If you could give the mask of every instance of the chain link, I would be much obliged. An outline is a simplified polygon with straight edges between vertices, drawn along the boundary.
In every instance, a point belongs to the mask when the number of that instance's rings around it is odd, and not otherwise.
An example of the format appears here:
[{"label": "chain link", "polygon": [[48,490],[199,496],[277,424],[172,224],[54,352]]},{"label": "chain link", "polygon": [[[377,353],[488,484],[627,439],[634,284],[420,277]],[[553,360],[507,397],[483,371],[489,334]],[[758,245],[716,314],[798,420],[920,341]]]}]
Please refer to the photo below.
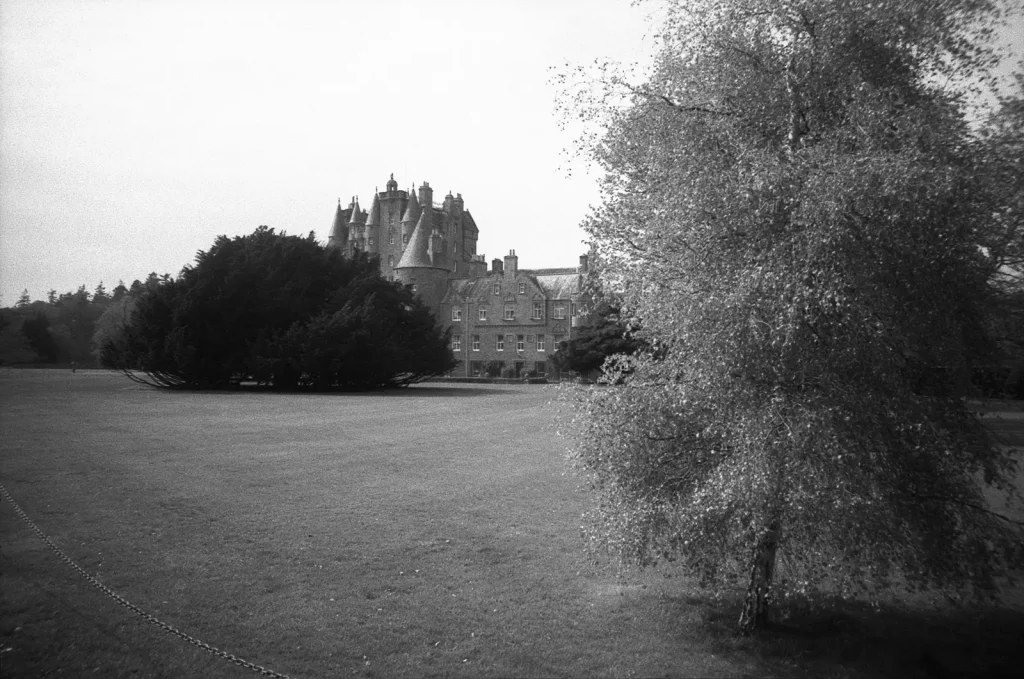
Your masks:
[{"label": "chain link", "polygon": [[0,494],[11,505],[15,512],[58,557],[80,575],[91,585],[137,615],[149,622],[197,647],[207,651],[234,664],[256,672],[262,676],[278,679],[289,679],[289,677],[247,661],[234,655],[218,649],[181,631],[139,608],[108,588],[83,569],[52,542],[31,520],[15,501],[4,486],[0,483]]}]

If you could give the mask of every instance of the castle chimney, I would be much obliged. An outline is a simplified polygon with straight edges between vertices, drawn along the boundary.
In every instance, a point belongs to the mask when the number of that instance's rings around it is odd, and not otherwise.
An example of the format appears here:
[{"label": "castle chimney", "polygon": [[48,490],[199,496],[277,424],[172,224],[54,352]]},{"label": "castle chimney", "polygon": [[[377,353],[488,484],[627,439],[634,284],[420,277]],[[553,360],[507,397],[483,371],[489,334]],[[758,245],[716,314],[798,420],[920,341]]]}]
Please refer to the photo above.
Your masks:
[{"label": "castle chimney", "polygon": [[428,182],[424,181],[419,190],[419,205],[421,209],[426,210],[430,209],[433,205],[432,200],[432,190]]},{"label": "castle chimney", "polygon": [[514,277],[517,272],[518,257],[515,254],[515,250],[510,250],[510,254],[504,257],[504,270],[506,275]]},{"label": "castle chimney", "polygon": [[492,260],[492,273],[499,273],[503,272],[503,264],[502,260],[496,258]]},{"label": "castle chimney", "polygon": [[579,257],[579,273],[584,274],[588,273],[588,255],[584,254]]}]

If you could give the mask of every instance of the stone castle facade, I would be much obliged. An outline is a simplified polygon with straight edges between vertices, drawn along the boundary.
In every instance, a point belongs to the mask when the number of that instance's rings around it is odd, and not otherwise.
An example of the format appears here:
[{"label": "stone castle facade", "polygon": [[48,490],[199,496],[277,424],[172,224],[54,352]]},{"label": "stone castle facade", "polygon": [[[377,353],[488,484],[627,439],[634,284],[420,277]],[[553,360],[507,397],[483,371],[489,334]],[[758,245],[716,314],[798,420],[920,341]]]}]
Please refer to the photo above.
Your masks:
[{"label": "stone castle facade", "polygon": [[514,249],[502,259],[494,259],[489,270],[484,256],[476,253],[479,230],[460,194],[448,194],[440,204],[434,204],[432,187],[426,182],[417,190],[401,191],[392,174],[385,191],[374,193],[369,212],[362,210],[356,197],[344,209],[339,201],[327,244],[350,254],[365,252],[379,256],[382,276],[409,285],[452,334],[452,351],[459,363],[452,376],[479,376],[498,366],[518,377],[527,374],[545,375],[555,371],[548,357],[558,349],[560,342],[570,340],[588,320],[581,312],[583,279],[588,272],[588,256],[582,255],[578,267],[550,269],[520,269]]}]

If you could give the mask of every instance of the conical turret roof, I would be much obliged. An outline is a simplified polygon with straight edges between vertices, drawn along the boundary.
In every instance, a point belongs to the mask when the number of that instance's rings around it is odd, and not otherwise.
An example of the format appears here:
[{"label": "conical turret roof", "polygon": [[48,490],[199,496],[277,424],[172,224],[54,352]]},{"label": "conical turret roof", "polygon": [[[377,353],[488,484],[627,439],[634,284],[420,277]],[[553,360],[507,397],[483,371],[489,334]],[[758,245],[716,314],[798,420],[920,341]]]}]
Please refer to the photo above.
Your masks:
[{"label": "conical turret roof", "polygon": [[362,218],[361,211],[358,201],[358,199],[354,199],[352,207],[352,212],[349,223],[354,225],[355,224],[363,224]]},{"label": "conical turret roof", "polygon": [[366,224],[368,226],[378,226],[380,223],[380,202],[378,193],[375,191],[373,200]]},{"label": "conical turret roof", "polygon": [[342,206],[341,208],[340,198],[338,204],[328,241],[332,244],[342,243],[347,240],[347,223],[344,218]]},{"label": "conical turret roof", "polygon": [[420,216],[415,229],[405,250],[398,264],[394,269],[415,267],[438,268],[433,263],[430,256],[430,249],[432,230],[432,226],[428,211],[423,211]]},{"label": "conical turret roof", "polygon": [[417,223],[421,214],[421,210],[416,195],[415,188],[409,193],[409,199],[405,213],[402,218],[402,223]]}]

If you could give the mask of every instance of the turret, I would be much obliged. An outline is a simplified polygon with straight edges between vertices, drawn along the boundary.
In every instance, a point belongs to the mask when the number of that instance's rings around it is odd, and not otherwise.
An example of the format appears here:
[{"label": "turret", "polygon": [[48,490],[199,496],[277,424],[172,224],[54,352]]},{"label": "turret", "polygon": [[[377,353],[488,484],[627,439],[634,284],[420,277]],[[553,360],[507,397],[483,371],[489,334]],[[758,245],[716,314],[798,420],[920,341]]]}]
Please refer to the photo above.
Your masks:
[{"label": "turret", "polygon": [[349,241],[356,247],[361,250],[365,249],[365,217],[360,208],[357,197],[353,197],[351,206],[352,210],[349,222]]},{"label": "turret", "polygon": [[370,211],[365,224],[365,228],[364,232],[367,239],[367,250],[374,253],[379,252],[380,210],[380,201],[378,193],[375,188],[374,196]]},{"label": "turret", "polygon": [[386,193],[391,194],[397,192],[398,188],[398,184],[394,177],[393,173],[391,173],[390,178],[386,185]]},{"label": "turret", "polygon": [[410,193],[409,200],[401,222],[402,230],[402,239],[403,247],[407,245],[411,240],[413,233],[420,218],[421,212],[420,206],[416,198],[415,187]]},{"label": "turret", "polygon": [[348,238],[348,225],[345,219],[339,198],[338,204],[328,240],[328,247],[340,248],[344,251]]},{"label": "turret", "polygon": [[[441,302],[447,290],[448,270],[441,237],[434,232],[430,210],[423,210],[407,246],[398,264],[394,269],[395,276],[402,283],[415,286],[416,293],[436,315],[439,311]],[[403,231],[405,226],[403,219]]]}]

